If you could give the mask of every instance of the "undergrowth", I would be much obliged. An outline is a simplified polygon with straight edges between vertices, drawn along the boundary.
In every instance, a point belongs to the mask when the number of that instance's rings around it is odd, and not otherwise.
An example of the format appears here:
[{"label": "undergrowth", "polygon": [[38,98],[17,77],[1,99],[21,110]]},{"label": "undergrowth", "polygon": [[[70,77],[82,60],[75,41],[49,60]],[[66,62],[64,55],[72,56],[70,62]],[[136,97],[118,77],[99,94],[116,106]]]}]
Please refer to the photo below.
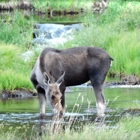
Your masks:
[{"label": "undergrowth", "polygon": [[28,63],[24,62],[24,59],[22,55],[23,51],[22,49],[16,46],[12,45],[10,45],[0,44],[0,63],[0,90],[4,89],[8,90],[22,88],[27,88],[27,89],[32,87],[30,81],[29,82],[29,77],[31,69],[31,67]]}]

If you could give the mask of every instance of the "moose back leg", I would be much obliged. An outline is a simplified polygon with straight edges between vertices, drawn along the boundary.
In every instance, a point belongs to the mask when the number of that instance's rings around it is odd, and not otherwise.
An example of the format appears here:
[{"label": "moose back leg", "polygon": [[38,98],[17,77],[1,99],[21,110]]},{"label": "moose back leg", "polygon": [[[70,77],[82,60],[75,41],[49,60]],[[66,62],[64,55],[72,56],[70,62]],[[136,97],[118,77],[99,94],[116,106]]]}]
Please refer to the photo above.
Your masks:
[{"label": "moose back leg", "polygon": [[100,85],[96,86],[98,85],[92,87],[94,87],[95,96],[96,100],[96,104],[97,112],[98,117],[101,117],[105,116],[105,112],[106,104],[103,92],[102,87],[102,85]]},{"label": "moose back leg", "polygon": [[105,115],[105,114],[104,111],[105,113],[106,104],[103,92],[103,88],[101,87],[103,87],[103,83],[104,79],[100,79],[102,78],[100,76],[102,75],[99,75],[95,76],[90,79],[91,81],[91,83],[93,87],[95,95],[96,103],[97,113],[98,117],[104,117]]}]

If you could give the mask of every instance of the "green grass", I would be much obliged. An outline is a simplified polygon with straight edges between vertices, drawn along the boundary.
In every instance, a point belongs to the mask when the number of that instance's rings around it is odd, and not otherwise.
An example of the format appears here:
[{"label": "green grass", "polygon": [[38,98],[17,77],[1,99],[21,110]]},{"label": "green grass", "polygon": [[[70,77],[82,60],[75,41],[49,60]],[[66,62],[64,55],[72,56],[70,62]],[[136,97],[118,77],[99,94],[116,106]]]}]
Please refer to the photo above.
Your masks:
[{"label": "green grass", "polygon": [[[130,118],[124,117],[112,128],[109,126],[105,126],[97,128],[94,124],[88,124],[82,127],[84,128],[78,131],[72,130],[70,130],[68,126],[68,129],[67,127],[64,133],[55,134],[51,135],[44,135],[41,137],[40,138],[37,134],[31,133],[27,138],[26,134],[29,128],[29,126],[26,126],[24,125],[15,129],[14,130],[12,126],[10,126],[8,131],[6,132],[4,132],[4,128],[5,129],[3,124],[1,124],[0,129],[1,140],[16,140],[26,139],[45,140],[67,140],[89,140],[138,140],[140,137],[140,130],[139,125],[140,127],[140,122],[139,117],[134,117]],[[21,131],[21,129],[23,133],[20,135],[19,136],[18,131]],[[34,131],[34,128],[33,129]]]},{"label": "green grass", "polygon": [[[115,1],[110,1],[109,7],[102,15],[98,16],[92,14],[91,9],[91,2],[90,0],[86,2],[80,0],[76,1],[72,1],[66,2],[62,4],[62,1],[58,0],[55,2],[49,1],[52,7],[56,7],[56,9],[71,8],[73,5],[78,8],[84,5],[86,11],[83,15],[76,17],[76,22],[80,21],[83,23],[81,28],[78,32],[74,32],[74,39],[67,42],[63,45],[58,44],[58,48],[68,48],[78,46],[98,46],[106,50],[111,56],[114,59],[113,64],[109,72],[117,75],[122,74],[127,74],[125,75],[134,74],[140,77],[140,67],[139,63],[140,59],[140,43],[139,39],[140,33],[140,2],[136,1],[125,1],[121,0]],[[39,19],[35,18],[32,16],[25,18],[22,13],[18,11],[14,11],[14,13],[6,14],[2,17],[0,17],[0,25],[1,29],[0,34],[0,40],[2,49],[1,55],[6,57],[8,59],[1,57],[0,64],[1,69],[0,70],[3,74],[1,75],[0,84],[0,89],[11,89],[23,87],[31,87],[29,80],[29,74],[32,67],[39,53],[37,52],[26,65],[19,58],[18,62],[19,68],[17,65],[16,59],[12,58],[13,54],[7,53],[9,49],[11,50],[11,44],[18,46],[16,49],[20,48],[23,49],[21,53],[27,50],[32,48],[31,41],[32,40],[33,26]],[[59,24],[63,20],[69,21],[73,21],[72,17],[61,18],[55,17],[57,18],[53,18],[48,22],[59,22]],[[34,0],[30,2],[32,2],[35,6],[39,8],[41,6],[45,9],[47,1],[35,2]],[[13,53],[17,56],[18,52],[13,49]],[[6,46],[6,52],[3,53],[4,49],[2,46]]]},{"label": "green grass", "polygon": [[[121,73],[126,74],[135,74],[140,77],[140,68],[139,64],[140,56],[139,57],[140,49],[140,42],[138,38],[139,38],[140,26],[140,19],[138,15],[140,14],[140,3],[136,2],[126,2],[125,4],[121,2],[117,2],[113,1],[110,5],[109,9],[103,15],[99,16],[89,14],[83,19],[84,21],[83,28],[81,28],[79,32],[74,33],[74,39],[65,43],[64,46],[60,46],[58,47],[65,48],[66,48],[78,46],[98,46],[106,50],[111,56],[114,59],[113,64],[110,70],[110,73],[116,73],[117,76]],[[115,9],[115,3],[117,9],[113,11],[114,7]]]},{"label": "green grass", "polygon": [[5,16],[0,16],[0,25],[1,29],[0,34],[0,41],[7,44],[14,44],[20,46],[18,47],[27,48],[29,47],[31,43],[30,43],[32,38],[33,28],[33,22],[32,17],[29,19],[24,18],[23,14],[21,12],[15,11],[13,12],[15,13],[8,13],[2,14]]},{"label": "green grass", "polygon": [[98,128],[98,129],[91,124],[84,127],[83,130],[84,131],[78,132],[80,133],[74,131],[72,132],[68,130],[67,129],[65,134],[53,136],[49,138],[48,136],[47,139],[49,140],[49,139],[51,140],[52,138],[57,139],[57,137],[61,140],[72,140],[70,139],[81,140],[112,140],[112,139],[115,140],[132,140],[139,139],[140,135],[139,134],[139,127],[140,123],[138,119],[139,118],[130,119],[126,119],[125,121],[125,118],[121,120],[121,123],[120,121],[118,125],[117,123],[116,129],[111,129],[108,127]]},{"label": "green grass", "polygon": [[26,88],[30,88],[32,87],[30,82],[29,79],[31,68],[28,63],[25,63],[23,59],[21,53],[22,55],[23,50],[17,46],[11,45],[0,44],[0,63],[0,90],[5,89],[9,90],[12,89]]},{"label": "green grass", "polygon": [[[35,7],[37,10],[41,9],[45,9],[47,12],[47,8],[50,8],[52,10],[69,10],[67,9],[75,10],[79,8],[84,8],[82,7],[86,8],[89,8],[90,6],[93,2],[94,1],[88,0],[71,0],[65,1],[59,0],[55,0],[55,2],[52,0],[45,1],[47,0],[37,1],[31,0],[31,2]],[[85,4],[86,2],[86,6]]]}]

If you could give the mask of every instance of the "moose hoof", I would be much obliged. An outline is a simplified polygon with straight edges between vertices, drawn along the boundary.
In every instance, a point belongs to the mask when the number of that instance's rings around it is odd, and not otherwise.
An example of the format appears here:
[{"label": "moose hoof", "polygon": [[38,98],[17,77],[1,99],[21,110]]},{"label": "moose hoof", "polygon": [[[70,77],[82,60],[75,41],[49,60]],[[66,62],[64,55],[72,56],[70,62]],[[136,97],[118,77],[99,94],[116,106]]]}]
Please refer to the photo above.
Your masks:
[{"label": "moose hoof", "polygon": [[44,114],[40,114],[39,118],[42,119],[46,119],[46,114],[42,113]]},{"label": "moose hoof", "polygon": [[105,123],[105,115],[103,116],[99,116],[95,118],[95,124],[98,126],[103,126]]}]

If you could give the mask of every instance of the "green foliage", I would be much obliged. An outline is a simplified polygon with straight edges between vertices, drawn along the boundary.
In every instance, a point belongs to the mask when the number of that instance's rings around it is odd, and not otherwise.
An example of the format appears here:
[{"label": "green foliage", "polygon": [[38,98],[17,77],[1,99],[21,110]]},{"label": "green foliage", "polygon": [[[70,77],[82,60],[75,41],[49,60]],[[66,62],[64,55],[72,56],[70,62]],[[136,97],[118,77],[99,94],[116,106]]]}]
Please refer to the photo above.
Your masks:
[{"label": "green foliage", "polygon": [[0,15],[0,25],[1,29],[0,34],[0,41],[1,41],[7,44],[15,44],[22,47],[28,47],[28,46],[30,43],[32,37],[33,29],[33,24],[32,19],[28,20],[30,19],[25,19],[22,13],[17,11],[13,12],[15,13],[9,13],[8,15],[8,13],[1,17]]},{"label": "green foliage", "polygon": [[[81,28],[79,32],[75,32],[74,35],[74,39],[71,41],[66,42],[64,45],[66,48],[78,46],[98,46],[106,50],[111,56],[114,59],[113,64],[110,70],[110,73],[116,73],[117,76],[121,73],[128,74],[135,74],[139,76],[140,76],[140,67],[139,63],[140,57],[140,44],[139,38],[140,34],[140,20],[139,16],[140,12],[140,3],[134,2],[126,2],[124,5],[120,0],[118,3],[115,1],[110,3],[108,10],[105,13],[100,16],[92,15],[94,14],[89,14],[83,19],[84,21],[83,28]],[[116,4],[116,9],[115,7]]]},{"label": "green foliage", "polygon": [[[78,8],[83,8],[81,7],[87,8],[86,6],[88,6],[88,4],[90,4],[93,2],[90,0],[67,0],[69,1],[55,0],[56,1],[52,0],[43,0],[39,1],[31,0],[31,2],[35,7],[37,10],[42,9],[46,10],[47,11],[48,9],[55,10],[67,10],[69,9],[74,10]],[[85,2],[86,4],[86,5],[85,7]]]},{"label": "green foliage", "polygon": [[29,88],[29,90],[32,86],[29,79],[30,73],[31,68],[30,68],[29,64],[25,63],[21,55],[22,51],[20,48],[12,45],[8,45],[0,44],[0,50],[1,48],[0,55],[0,74],[0,90],[5,89],[12,90],[10,89]]},{"label": "green foliage", "polygon": [[7,2],[11,0],[9,0],[0,0],[0,2]]},{"label": "green foliage", "polygon": [[[74,39],[67,42],[63,45],[58,45],[58,48],[68,48],[78,46],[98,46],[106,50],[111,56],[114,59],[113,64],[110,70],[110,73],[121,74],[119,73],[130,74],[135,74],[140,76],[140,67],[139,63],[140,59],[140,50],[139,52],[140,43],[139,39],[140,33],[140,3],[137,1],[125,1],[121,0],[115,1],[110,1],[108,9],[104,13],[100,15],[93,15],[91,11],[92,2],[90,0],[86,1],[80,1],[82,0],[74,1],[74,0],[66,2],[57,0],[58,1],[35,1],[33,0],[31,1],[36,7],[41,8],[39,7],[46,8],[48,3],[52,8],[61,9],[66,9],[78,7],[78,8],[82,6],[85,10],[84,15],[79,15],[73,18],[66,17],[62,20],[69,21],[67,20],[73,21],[73,19],[77,22],[82,20],[82,26],[78,32],[74,32]],[[8,45],[3,44],[13,44],[25,49],[25,47],[30,47],[32,38],[33,29],[33,25],[38,20],[31,16],[27,18],[24,17],[22,13],[18,11],[14,11],[14,13],[3,14],[0,18],[0,41],[4,43],[0,45],[1,49],[0,55],[2,56],[0,60],[0,71],[5,75],[1,75],[0,84],[0,89],[11,89],[23,87],[31,87],[29,80],[29,73],[36,60],[36,59],[39,54],[37,51],[28,64],[28,65],[23,62],[20,57],[17,62],[17,57],[20,52],[17,47],[12,50],[10,49],[14,47],[8,47]],[[57,18],[52,18],[52,22],[58,22],[63,17]],[[4,51],[5,46],[7,48],[5,52]],[[12,75],[16,75],[17,79]],[[12,57],[15,55],[16,58]],[[8,82],[5,80],[8,79]]]}]

